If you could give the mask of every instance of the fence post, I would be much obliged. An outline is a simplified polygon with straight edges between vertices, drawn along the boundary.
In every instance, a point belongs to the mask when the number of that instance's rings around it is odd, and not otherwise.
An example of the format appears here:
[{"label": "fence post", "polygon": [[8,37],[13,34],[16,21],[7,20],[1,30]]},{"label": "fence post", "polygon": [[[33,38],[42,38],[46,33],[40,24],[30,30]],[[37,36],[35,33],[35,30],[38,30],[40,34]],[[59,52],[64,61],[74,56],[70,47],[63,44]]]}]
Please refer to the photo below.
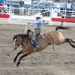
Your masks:
[{"label": "fence post", "polygon": [[53,12],[53,8],[49,9],[51,10],[51,16],[50,14],[51,20],[51,25],[52,27],[52,22]]}]

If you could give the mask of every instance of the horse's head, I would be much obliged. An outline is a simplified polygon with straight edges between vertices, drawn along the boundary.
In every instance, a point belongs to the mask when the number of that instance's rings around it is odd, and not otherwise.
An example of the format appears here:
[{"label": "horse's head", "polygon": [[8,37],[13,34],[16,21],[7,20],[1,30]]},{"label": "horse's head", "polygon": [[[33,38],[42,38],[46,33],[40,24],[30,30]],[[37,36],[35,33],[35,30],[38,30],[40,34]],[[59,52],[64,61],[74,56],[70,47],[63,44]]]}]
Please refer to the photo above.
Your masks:
[{"label": "horse's head", "polygon": [[[24,45],[27,44],[28,35],[25,35],[25,34],[18,34],[13,37],[13,41],[14,41],[14,50],[16,50],[23,43]],[[24,42],[24,43],[23,42]]]},{"label": "horse's head", "polygon": [[21,37],[19,35],[15,35],[13,38],[14,44],[13,42],[14,48],[14,50],[17,50],[18,46],[19,47],[21,43]]}]

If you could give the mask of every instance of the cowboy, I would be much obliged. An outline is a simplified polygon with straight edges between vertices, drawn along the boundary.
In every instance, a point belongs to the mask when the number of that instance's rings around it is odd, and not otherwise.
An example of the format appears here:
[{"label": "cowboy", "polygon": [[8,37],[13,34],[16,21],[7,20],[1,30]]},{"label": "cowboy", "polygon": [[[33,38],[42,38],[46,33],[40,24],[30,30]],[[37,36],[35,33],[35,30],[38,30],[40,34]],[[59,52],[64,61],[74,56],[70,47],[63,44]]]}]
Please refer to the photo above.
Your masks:
[{"label": "cowboy", "polygon": [[[31,40],[33,40],[35,47],[39,47],[39,44],[35,37],[35,36],[39,36],[41,32],[41,29],[43,25],[43,21],[42,16],[39,12],[39,14],[35,15],[36,19],[36,21],[28,23],[30,25],[35,25],[33,37],[32,35]],[[34,40],[33,38],[34,36]],[[29,32],[30,32],[30,31],[29,30]]]},{"label": "cowboy", "polygon": [[39,44],[35,38],[35,35],[33,31],[29,29],[28,28],[27,33],[28,37],[30,38],[34,46],[34,47],[38,48],[39,46]]}]

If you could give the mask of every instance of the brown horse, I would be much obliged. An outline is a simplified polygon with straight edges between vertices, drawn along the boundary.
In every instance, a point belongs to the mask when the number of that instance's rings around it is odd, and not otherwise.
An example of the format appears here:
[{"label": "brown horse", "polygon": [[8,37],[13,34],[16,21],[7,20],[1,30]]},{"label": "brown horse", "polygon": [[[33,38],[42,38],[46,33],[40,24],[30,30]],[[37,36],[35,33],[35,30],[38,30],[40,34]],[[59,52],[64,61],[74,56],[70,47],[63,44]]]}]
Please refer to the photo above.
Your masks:
[{"label": "brown horse", "polygon": [[14,50],[16,50],[21,44],[22,49],[16,56],[14,59],[14,62],[16,62],[17,58],[20,54],[23,54],[20,58],[17,63],[17,66],[19,66],[21,59],[26,56],[34,52],[35,51],[36,52],[44,50],[45,48],[52,44],[54,47],[54,43],[56,45],[62,44],[67,42],[68,43],[74,48],[75,48],[75,44],[74,46],[75,42],[74,40],[73,42],[73,40],[68,38],[64,38],[64,37],[61,32],[58,31],[58,29],[68,29],[65,27],[61,27],[60,26],[56,27],[56,30],[52,31],[50,31],[37,38],[37,39],[39,43],[39,48],[34,48],[34,47],[31,41],[28,37],[27,35],[23,34],[18,34],[13,37],[14,45]]}]

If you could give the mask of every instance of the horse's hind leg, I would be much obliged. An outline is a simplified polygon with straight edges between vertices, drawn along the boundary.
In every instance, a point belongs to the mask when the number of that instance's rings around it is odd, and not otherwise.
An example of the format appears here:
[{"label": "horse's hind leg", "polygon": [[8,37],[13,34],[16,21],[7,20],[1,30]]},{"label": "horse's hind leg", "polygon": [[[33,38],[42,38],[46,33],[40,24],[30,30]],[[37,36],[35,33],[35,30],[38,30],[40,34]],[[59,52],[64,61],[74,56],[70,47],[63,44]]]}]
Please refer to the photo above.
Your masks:
[{"label": "horse's hind leg", "polygon": [[74,49],[75,47],[75,45],[71,43],[74,43],[73,40],[67,38],[66,37],[65,42],[68,42]]},{"label": "horse's hind leg", "polygon": [[22,55],[17,63],[17,66],[19,66],[21,59],[28,55],[28,53],[26,53]]},{"label": "horse's hind leg", "polygon": [[18,53],[14,59],[13,62],[16,62],[17,59],[20,54],[22,54],[22,50],[19,52]]},{"label": "horse's hind leg", "polygon": [[75,43],[75,41],[74,41],[71,39],[70,39],[72,43]]}]

